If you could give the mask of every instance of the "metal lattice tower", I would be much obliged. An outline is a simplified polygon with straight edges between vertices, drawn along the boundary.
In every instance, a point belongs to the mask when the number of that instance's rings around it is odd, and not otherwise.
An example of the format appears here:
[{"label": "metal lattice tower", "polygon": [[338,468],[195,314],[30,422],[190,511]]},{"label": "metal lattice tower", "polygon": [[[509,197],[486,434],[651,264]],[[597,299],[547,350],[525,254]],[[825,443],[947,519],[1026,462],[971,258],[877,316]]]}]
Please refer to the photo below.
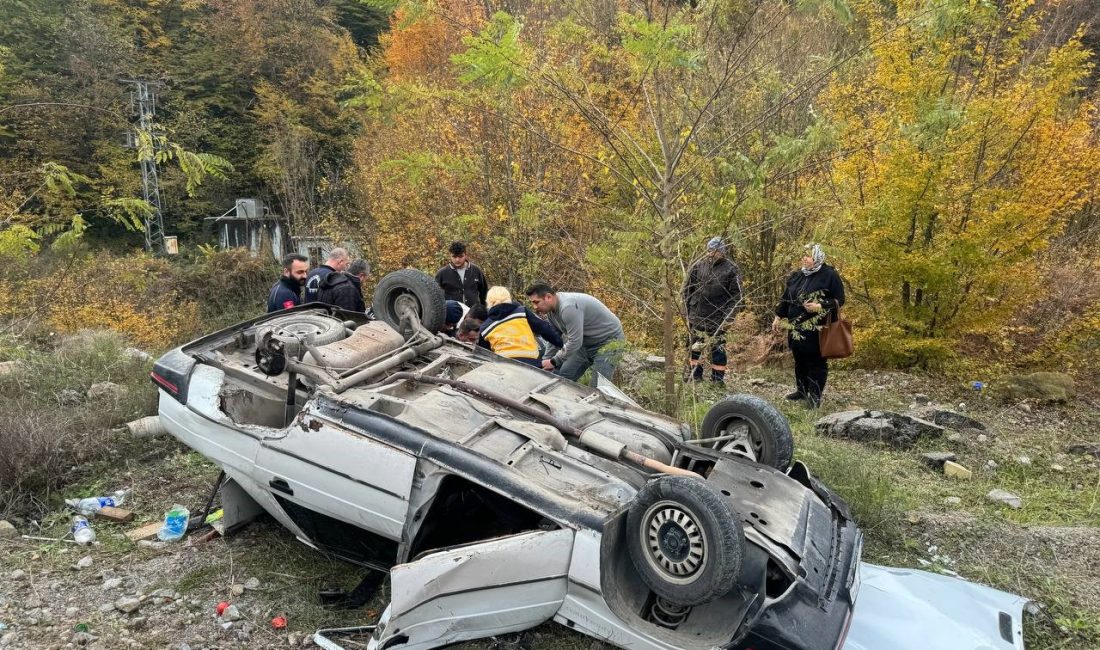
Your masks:
[{"label": "metal lattice tower", "polygon": [[150,156],[142,156],[140,160],[142,179],[143,198],[152,208],[153,214],[145,219],[145,247],[147,251],[162,254],[166,253],[164,225],[162,211],[162,200],[159,188],[159,180],[155,158],[157,141],[153,132],[156,106],[156,90],[164,84],[160,82],[135,79],[121,79],[121,83],[132,84],[131,97],[132,113],[139,118],[135,127],[140,137],[126,139],[134,146],[139,146],[141,133],[148,141],[153,143],[153,150]]}]

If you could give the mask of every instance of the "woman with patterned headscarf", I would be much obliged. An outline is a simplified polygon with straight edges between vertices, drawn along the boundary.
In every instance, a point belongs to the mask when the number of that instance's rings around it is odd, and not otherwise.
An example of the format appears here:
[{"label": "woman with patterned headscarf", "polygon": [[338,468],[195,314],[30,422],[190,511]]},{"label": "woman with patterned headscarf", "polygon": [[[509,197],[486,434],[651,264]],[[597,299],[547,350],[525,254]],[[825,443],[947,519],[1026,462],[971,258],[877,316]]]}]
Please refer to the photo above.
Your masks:
[{"label": "woman with patterned headscarf", "polygon": [[801,268],[788,277],[783,295],[775,311],[773,330],[780,330],[784,319],[788,324],[788,345],[794,358],[796,389],[786,397],[790,400],[805,400],[808,406],[815,409],[820,405],[828,374],[827,360],[820,354],[818,330],[832,314],[833,318],[845,301],[845,293],[842,281],[836,270],[825,262],[825,253],[819,244],[814,243],[806,245],[801,262]]}]

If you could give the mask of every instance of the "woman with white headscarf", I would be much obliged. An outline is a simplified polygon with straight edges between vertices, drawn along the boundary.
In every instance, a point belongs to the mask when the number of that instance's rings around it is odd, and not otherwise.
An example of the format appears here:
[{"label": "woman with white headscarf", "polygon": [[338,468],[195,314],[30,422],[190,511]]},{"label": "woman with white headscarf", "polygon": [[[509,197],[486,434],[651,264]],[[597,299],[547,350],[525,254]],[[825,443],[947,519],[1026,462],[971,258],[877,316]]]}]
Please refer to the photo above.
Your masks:
[{"label": "woman with white headscarf", "polygon": [[794,357],[796,390],[785,397],[790,400],[805,400],[808,406],[815,409],[820,405],[828,374],[828,363],[820,354],[818,330],[832,314],[833,318],[846,300],[843,283],[838,273],[832,266],[825,264],[825,254],[820,245],[815,243],[806,246],[801,262],[801,268],[788,277],[783,295],[775,311],[772,329],[779,330],[784,319],[788,324],[788,345]]}]

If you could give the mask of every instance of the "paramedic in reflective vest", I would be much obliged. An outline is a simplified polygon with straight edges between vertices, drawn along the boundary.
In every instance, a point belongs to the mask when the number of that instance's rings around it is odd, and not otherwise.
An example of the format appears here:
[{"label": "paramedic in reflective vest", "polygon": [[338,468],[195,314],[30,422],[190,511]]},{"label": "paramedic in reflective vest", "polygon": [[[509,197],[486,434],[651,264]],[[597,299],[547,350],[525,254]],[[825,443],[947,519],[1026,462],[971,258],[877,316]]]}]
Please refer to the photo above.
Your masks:
[{"label": "paramedic in reflective vest", "polygon": [[543,320],[520,304],[514,301],[509,290],[501,286],[494,286],[488,290],[486,298],[488,309],[487,317],[481,325],[479,344],[488,348],[498,355],[538,367],[542,365],[541,355],[537,337],[541,337],[556,348],[562,347],[561,337],[551,324]]},{"label": "paramedic in reflective vest", "polygon": [[301,304],[300,291],[305,283],[308,271],[308,258],[300,254],[292,253],[282,258],[282,278],[270,289],[267,313],[288,309],[297,305]]},{"label": "paramedic in reflective vest", "polygon": [[331,250],[325,262],[308,273],[305,288],[305,303],[318,301],[318,295],[322,281],[330,274],[334,272],[345,272],[351,261],[348,251],[340,246]]}]

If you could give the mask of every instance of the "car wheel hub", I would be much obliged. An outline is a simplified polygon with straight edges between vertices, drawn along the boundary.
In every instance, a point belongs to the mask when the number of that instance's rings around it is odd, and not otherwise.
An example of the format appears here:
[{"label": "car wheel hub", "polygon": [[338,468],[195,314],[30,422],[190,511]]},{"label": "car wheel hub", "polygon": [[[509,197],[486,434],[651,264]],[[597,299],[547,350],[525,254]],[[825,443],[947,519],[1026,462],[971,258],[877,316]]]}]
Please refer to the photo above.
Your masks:
[{"label": "car wheel hub", "polygon": [[718,443],[717,451],[739,455],[755,462],[759,460],[763,451],[763,439],[753,428],[749,423],[738,419],[734,419],[727,423],[719,432],[719,436],[736,436],[731,439]]},{"label": "car wheel hub", "polygon": [[649,563],[673,582],[686,583],[696,578],[706,561],[706,538],[693,513],[679,504],[663,501],[651,507],[646,513],[642,533]]}]

